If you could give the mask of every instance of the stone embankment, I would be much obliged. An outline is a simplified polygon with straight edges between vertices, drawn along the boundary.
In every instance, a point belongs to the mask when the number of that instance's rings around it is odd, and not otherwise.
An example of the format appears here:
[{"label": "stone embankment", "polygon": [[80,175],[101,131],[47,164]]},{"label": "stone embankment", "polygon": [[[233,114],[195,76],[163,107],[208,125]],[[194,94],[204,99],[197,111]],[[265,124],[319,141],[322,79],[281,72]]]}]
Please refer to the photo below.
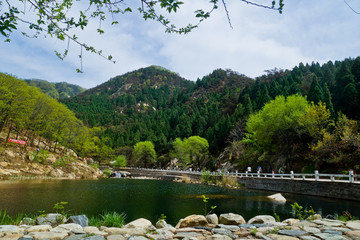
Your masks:
[{"label": "stone embankment", "polygon": [[360,240],[360,221],[351,221],[345,222],[337,220],[326,219],[322,219],[320,215],[314,215],[311,220],[286,219],[282,222],[276,222],[274,217],[266,215],[257,216],[251,219],[246,222],[242,216],[237,214],[228,213],[218,216],[214,214],[205,217],[201,215],[192,215],[180,220],[175,227],[168,224],[163,220],[159,220],[154,226],[150,221],[142,218],[135,220],[120,228],[116,227],[100,227],[88,226],[88,219],[83,215],[70,217],[70,223],[65,224],[61,215],[49,214],[45,217],[38,218],[36,221],[39,225],[25,225],[35,221],[31,219],[23,219],[23,225],[18,226],[10,225],[0,225],[0,239],[9,240],[17,239],[26,240],[38,240],[42,239],[55,240],[69,239],[70,240],[78,240],[82,239],[91,240],[143,240],[152,239],[157,240],[168,239],[191,240],[221,240],[244,239],[287,240],[317,240],[321,239],[326,240]]}]

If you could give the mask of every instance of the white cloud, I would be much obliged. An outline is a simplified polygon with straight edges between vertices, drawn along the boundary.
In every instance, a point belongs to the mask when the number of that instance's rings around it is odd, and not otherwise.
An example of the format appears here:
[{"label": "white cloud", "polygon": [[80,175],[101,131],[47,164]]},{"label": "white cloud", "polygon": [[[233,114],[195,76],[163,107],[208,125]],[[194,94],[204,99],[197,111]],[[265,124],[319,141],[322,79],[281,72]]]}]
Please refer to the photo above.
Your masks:
[{"label": "white cloud", "polygon": [[[88,29],[77,33],[80,39],[97,48],[103,50],[104,55],[111,54],[117,62],[114,64],[94,54],[84,53],[83,60],[83,74],[76,74],[75,69],[80,67],[80,47],[72,43],[70,47],[70,54],[64,61],[60,61],[54,54],[53,50],[63,50],[68,42],[62,42],[51,38],[25,39],[16,34],[11,44],[0,43],[1,58],[0,59],[0,71],[14,74],[22,78],[38,78],[56,82],[65,81],[81,85],[88,88],[93,87],[106,81],[112,77],[150,65],[160,65],[180,74],[181,76],[194,80],[208,74],[216,68],[229,68],[252,77],[260,76],[265,69],[282,68],[291,68],[301,62],[341,60],[347,57],[355,57],[359,55],[360,49],[360,31],[358,27],[359,16],[350,10],[343,1],[312,0],[294,1],[285,1],[284,13],[280,14],[275,11],[250,6],[240,1],[228,1],[228,7],[234,29],[230,29],[223,7],[218,9],[211,18],[203,22],[198,29],[187,35],[166,34],[160,24],[149,21],[144,21],[138,13],[122,15],[118,17],[120,24],[114,27],[103,25],[106,34],[100,36],[96,33],[97,23],[92,23]],[[170,16],[178,26],[193,22],[193,12],[205,3],[201,0],[194,0],[188,3],[176,14]],[[360,7],[360,2],[353,0],[347,0],[355,9]]]}]

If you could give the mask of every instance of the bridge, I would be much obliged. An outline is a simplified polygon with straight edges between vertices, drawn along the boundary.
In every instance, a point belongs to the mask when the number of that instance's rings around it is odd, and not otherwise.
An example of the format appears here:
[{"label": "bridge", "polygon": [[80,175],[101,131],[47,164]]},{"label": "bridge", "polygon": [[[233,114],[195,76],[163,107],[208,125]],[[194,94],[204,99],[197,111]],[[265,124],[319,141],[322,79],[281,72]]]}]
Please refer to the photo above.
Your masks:
[{"label": "bridge", "polygon": [[312,174],[298,173],[291,172],[286,174],[266,173],[256,173],[224,172],[205,172],[185,170],[146,169],[144,168],[121,168],[125,171],[130,172],[132,177],[145,177],[156,178],[166,180],[181,180],[184,178],[189,178],[196,181],[200,180],[202,175],[209,174],[212,176],[222,177],[226,176],[235,177],[238,183],[245,185],[246,188],[270,191],[275,192],[282,192],[317,196],[350,200],[360,201],[360,175],[356,174],[352,171],[349,171],[349,174],[322,174],[316,171]]}]

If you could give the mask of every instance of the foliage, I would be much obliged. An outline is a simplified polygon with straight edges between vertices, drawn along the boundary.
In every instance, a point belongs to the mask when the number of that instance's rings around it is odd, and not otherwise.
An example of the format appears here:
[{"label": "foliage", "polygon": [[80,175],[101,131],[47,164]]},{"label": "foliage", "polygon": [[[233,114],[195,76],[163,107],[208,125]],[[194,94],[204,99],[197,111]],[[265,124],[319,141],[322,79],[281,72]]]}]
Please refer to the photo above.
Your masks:
[{"label": "foliage", "polygon": [[281,222],[280,216],[275,212],[274,213],[274,217],[276,221],[277,222]]},{"label": "foliage", "polygon": [[74,96],[79,94],[84,91],[86,90],[82,88],[82,87],[64,82],[56,83],[52,83],[44,80],[34,79],[28,79],[24,81],[30,86],[39,87],[43,93],[44,93],[53,98],[57,99],[62,98],[66,98]]},{"label": "foliage", "polygon": [[111,212],[105,211],[98,217],[90,217],[89,220],[89,225],[92,226],[101,227],[99,226],[114,227],[122,227],[125,223],[126,214],[124,213],[118,214],[120,213],[115,212]]},{"label": "foliage", "polygon": [[[299,95],[294,95],[286,97],[280,95],[265,105],[261,111],[250,115],[246,127],[248,133],[247,137],[243,141],[244,144],[252,144],[253,148],[262,153],[257,159],[257,161],[267,161],[267,164],[279,166],[285,164],[285,167],[294,168],[295,166],[294,158],[300,155],[309,149],[309,145],[322,139],[327,132],[330,122],[330,113],[324,104],[320,103],[316,105],[313,103],[309,104],[305,98]],[[275,161],[270,157],[278,155],[277,159],[284,159],[280,162]]]},{"label": "foliage", "polygon": [[49,156],[49,151],[47,150],[39,150],[41,151],[36,151],[32,153],[31,152],[31,157],[32,157],[34,162],[37,162],[41,164],[45,164],[47,159]]},{"label": "foliage", "polygon": [[119,155],[115,160],[111,162],[111,165],[115,167],[125,167],[127,164],[126,156],[124,155]]},{"label": "foliage", "polygon": [[210,209],[211,207],[210,211],[207,211],[207,204],[209,199],[210,198],[205,195],[202,195],[202,200],[204,204],[204,215],[206,216],[212,213],[212,211],[218,206],[211,206]]},{"label": "foliage", "polygon": [[6,211],[7,210],[0,210],[0,225],[20,225],[21,220],[25,217],[27,217],[28,216],[23,213],[18,213],[17,215],[13,216],[8,215]]},{"label": "foliage", "polygon": [[198,136],[192,136],[183,140],[178,138],[173,142],[173,146],[174,150],[171,157],[177,158],[182,166],[193,166],[199,169],[205,166],[208,159],[209,151],[209,145],[207,140]]},{"label": "foliage", "polygon": [[166,215],[165,215],[162,213],[159,218],[159,220],[167,221],[166,220]]},{"label": "foliage", "polygon": [[56,212],[61,214],[64,215],[65,215],[65,206],[63,206],[68,204],[68,202],[57,202],[59,203],[55,203],[53,207],[53,208]]},{"label": "foliage", "polygon": [[150,141],[143,141],[145,142],[140,142],[135,145],[133,151],[133,157],[136,162],[138,166],[146,167],[150,167],[150,165],[156,162],[156,154],[153,143]]},{"label": "foliage", "polygon": [[200,180],[201,182],[206,183],[211,183],[211,172],[206,170],[207,169],[203,169],[201,173]]},{"label": "foliage", "polygon": [[108,169],[105,169],[101,172],[103,172],[105,176],[110,177],[110,176],[112,172],[111,170],[107,168]]},{"label": "foliage", "polygon": [[316,214],[316,212],[310,207],[312,209],[308,210],[305,210],[303,206],[299,205],[296,201],[293,205],[292,203],[291,206],[295,215],[297,219],[302,220],[303,220]]}]

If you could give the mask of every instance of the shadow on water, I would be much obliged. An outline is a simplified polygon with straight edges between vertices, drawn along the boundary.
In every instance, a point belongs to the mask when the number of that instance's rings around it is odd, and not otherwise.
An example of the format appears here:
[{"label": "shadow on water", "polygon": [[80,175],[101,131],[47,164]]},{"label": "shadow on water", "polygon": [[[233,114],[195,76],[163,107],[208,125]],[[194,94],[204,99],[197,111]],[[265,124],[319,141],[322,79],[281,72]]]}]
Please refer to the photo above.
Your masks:
[{"label": "shadow on water", "polygon": [[172,224],[176,224],[179,219],[192,214],[204,214],[205,210],[202,195],[209,197],[206,210],[209,211],[210,206],[217,206],[213,211],[218,214],[231,212],[240,214],[247,220],[257,215],[267,214],[273,216],[275,211],[283,219],[292,217],[291,203],[297,202],[306,208],[312,206],[314,210],[324,215],[336,213],[341,213],[345,210],[356,216],[360,216],[359,202],[346,201],[289,194],[283,194],[287,201],[286,203],[279,203],[272,201],[266,197],[274,192],[251,190],[243,188],[236,190],[197,184],[188,184],[165,181],[149,180],[115,179],[102,179],[100,180],[58,180],[12,181],[0,182],[0,209],[5,210],[10,214],[15,214],[20,212],[29,213],[37,213],[40,209],[50,213],[54,204],[61,201],[69,202],[65,209],[73,213],[79,213],[91,216],[101,214],[104,210],[122,212],[126,213],[128,222],[137,218],[143,217],[155,222],[163,214],[167,216],[167,221]]}]

